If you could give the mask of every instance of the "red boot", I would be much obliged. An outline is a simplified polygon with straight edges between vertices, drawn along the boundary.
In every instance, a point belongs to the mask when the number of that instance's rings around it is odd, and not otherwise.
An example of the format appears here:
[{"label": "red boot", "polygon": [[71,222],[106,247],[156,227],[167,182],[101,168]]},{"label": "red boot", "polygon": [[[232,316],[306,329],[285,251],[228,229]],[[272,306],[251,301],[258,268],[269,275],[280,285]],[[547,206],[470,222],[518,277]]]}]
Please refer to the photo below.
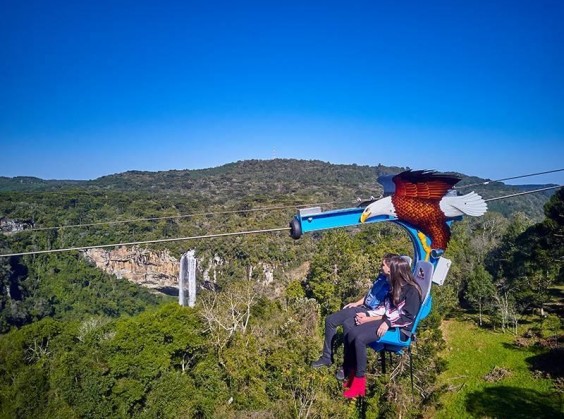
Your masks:
[{"label": "red boot", "polygon": [[359,396],[364,397],[366,390],[366,377],[359,377],[353,376],[353,380],[349,389],[344,392],[343,395],[346,398],[353,398]]}]

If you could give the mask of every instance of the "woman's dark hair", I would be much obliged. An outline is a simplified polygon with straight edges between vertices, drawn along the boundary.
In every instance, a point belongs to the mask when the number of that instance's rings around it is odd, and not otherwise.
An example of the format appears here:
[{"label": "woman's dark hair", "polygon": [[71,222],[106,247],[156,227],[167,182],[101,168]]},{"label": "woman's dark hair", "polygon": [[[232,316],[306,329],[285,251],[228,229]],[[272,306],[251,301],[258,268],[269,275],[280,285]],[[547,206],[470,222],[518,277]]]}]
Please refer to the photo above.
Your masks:
[{"label": "woman's dark hair", "polygon": [[390,279],[392,300],[394,305],[400,304],[399,300],[402,287],[408,284],[413,286],[417,289],[421,301],[422,297],[422,292],[420,287],[415,280],[410,268],[409,262],[400,256],[395,256],[390,259],[389,265],[390,269]]},{"label": "woman's dark hair", "polygon": [[384,255],[383,260],[384,263],[389,266],[392,259],[392,258],[400,256],[398,254],[392,253],[388,253]]}]

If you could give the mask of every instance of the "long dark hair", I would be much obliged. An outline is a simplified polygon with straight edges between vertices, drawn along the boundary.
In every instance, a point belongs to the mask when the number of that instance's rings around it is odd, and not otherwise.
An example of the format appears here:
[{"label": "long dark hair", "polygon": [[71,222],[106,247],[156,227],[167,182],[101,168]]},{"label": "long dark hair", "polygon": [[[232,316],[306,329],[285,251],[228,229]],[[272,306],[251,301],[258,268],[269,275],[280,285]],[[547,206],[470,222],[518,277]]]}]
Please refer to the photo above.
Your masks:
[{"label": "long dark hair", "polygon": [[400,256],[396,253],[386,253],[382,259],[382,263],[384,263],[387,265],[385,266],[390,266],[390,264],[392,260],[393,257]]},{"label": "long dark hair", "polygon": [[383,262],[388,266],[389,266],[393,257],[395,257],[399,256],[398,254],[394,253],[386,253],[383,258]]},{"label": "long dark hair", "polygon": [[402,287],[409,284],[416,288],[419,294],[421,301],[422,297],[422,292],[420,287],[415,280],[410,268],[409,262],[400,256],[396,256],[391,258],[389,265],[390,269],[390,279],[392,300],[394,305],[398,305]]}]

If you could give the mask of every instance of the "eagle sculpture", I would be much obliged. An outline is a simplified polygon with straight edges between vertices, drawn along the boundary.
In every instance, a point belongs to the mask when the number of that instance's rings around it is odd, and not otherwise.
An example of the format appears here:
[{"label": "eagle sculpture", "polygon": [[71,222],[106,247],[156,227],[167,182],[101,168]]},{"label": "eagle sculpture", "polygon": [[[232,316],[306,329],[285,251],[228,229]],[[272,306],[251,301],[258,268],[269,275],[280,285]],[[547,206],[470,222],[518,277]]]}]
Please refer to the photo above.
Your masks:
[{"label": "eagle sculpture", "polygon": [[[487,211],[487,205],[480,195],[473,192],[458,197],[452,189],[461,179],[457,176],[429,171],[414,171],[408,170],[393,176],[388,185],[392,186],[391,190],[386,190],[388,187],[386,181],[379,179],[384,186],[385,195],[391,192],[391,195],[373,202],[366,207],[361,215],[360,221],[364,222],[371,217],[382,215],[386,215],[408,223],[430,239],[431,248],[445,251],[450,237],[450,229],[447,220],[464,215],[481,216]],[[423,241],[424,237],[420,236],[424,247],[428,247]]]}]

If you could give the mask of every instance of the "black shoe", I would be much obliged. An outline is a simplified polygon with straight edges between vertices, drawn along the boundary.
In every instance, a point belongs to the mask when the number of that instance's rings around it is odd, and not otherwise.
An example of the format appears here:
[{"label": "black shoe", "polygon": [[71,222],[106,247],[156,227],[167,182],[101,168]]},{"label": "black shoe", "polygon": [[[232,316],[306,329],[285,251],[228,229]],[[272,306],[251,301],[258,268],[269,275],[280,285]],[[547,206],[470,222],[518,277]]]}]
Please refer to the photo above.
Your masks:
[{"label": "black shoe", "polygon": [[345,379],[345,375],[344,370],[345,369],[342,368],[338,369],[335,375],[336,377],[339,381],[343,381]]},{"label": "black shoe", "polygon": [[318,360],[311,363],[311,367],[314,368],[327,367],[331,365],[332,363],[330,359],[327,359],[322,357],[318,359]]}]

